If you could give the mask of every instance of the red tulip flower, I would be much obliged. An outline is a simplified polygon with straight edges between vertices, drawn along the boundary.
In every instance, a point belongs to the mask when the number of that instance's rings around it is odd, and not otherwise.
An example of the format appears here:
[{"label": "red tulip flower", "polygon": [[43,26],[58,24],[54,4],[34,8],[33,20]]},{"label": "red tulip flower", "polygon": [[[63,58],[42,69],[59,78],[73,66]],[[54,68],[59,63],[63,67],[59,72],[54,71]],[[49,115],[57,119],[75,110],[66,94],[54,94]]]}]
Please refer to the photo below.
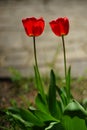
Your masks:
[{"label": "red tulip flower", "polygon": [[41,35],[44,29],[45,23],[43,19],[44,18],[40,18],[38,19],[34,17],[29,18],[23,19],[22,18],[22,22],[25,29],[26,34],[31,37],[32,36],[33,37]]},{"label": "red tulip flower", "polygon": [[49,23],[53,32],[56,34],[54,35],[61,36],[62,37],[63,49],[64,57],[64,61],[65,75],[65,80],[67,77],[67,73],[66,60],[66,52],[65,45],[64,36],[68,34],[69,30],[69,21],[67,17],[62,17],[64,18],[61,17],[57,19],[52,21]]},{"label": "red tulip flower", "polygon": [[49,23],[53,32],[56,33],[54,34],[58,36],[67,35],[69,31],[69,21],[67,17],[61,18],[63,17],[59,18],[56,20],[54,20]]}]

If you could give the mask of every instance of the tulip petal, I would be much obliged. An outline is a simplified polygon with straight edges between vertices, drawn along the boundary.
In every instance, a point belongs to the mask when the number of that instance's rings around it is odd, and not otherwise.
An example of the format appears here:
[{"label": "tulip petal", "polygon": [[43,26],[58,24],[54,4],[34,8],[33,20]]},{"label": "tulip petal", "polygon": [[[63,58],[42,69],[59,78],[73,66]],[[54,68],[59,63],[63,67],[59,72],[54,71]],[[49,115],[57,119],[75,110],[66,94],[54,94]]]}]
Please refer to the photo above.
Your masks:
[{"label": "tulip petal", "polygon": [[67,17],[63,17],[65,18],[59,18],[56,20],[54,20],[49,23],[51,28],[55,35],[59,36],[66,35],[68,34],[69,30],[69,21]]},{"label": "tulip petal", "polygon": [[41,35],[44,29],[45,23],[43,19],[44,18],[37,19],[34,17],[30,17],[32,18],[27,18],[22,20],[23,25],[26,33],[28,36],[37,36]]}]

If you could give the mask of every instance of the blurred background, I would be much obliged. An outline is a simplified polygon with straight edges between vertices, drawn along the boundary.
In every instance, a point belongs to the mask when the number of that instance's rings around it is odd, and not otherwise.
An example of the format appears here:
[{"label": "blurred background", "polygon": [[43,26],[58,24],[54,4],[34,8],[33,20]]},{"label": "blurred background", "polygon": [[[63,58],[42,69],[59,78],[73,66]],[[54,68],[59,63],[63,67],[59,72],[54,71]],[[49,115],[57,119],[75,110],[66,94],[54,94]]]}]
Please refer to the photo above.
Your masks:
[{"label": "blurred background", "polygon": [[46,23],[45,29],[43,34],[39,37],[36,38],[37,53],[39,68],[40,66],[40,71],[44,74],[49,74],[51,68],[54,68],[55,72],[57,69],[57,73],[61,76],[65,75],[64,74],[63,67],[63,55],[61,37],[58,37],[54,35],[50,28],[49,23],[51,20],[56,19],[59,17],[63,17],[67,16],[69,18],[70,24],[70,29],[69,34],[65,37],[67,57],[67,66],[71,65],[72,67],[72,76],[75,77],[79,76],[83,76],[87,77],[87,1],[85,0],[0,0],[0,77],[8,77],[10,76],[9,67],[13,67],[21,72],[23,76],[27,77],[25,76],[33,75],[33,68],[34,62],[32,38],[31,38],[26,35],[21,21],[22,21],[23,18],[32,17],[32,16],[37,17],[37,18],[42,17],[45,19]]}]

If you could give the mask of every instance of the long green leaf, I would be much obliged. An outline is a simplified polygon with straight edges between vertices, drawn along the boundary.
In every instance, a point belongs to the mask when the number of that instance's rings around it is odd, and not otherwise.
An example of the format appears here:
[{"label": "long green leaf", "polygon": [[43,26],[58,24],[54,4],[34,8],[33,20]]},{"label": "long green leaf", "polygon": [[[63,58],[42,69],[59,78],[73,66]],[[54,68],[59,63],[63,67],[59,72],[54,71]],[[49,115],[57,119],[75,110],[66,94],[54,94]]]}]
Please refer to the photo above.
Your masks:
[{"label": "long green leaf", "polygon": [[56,83],[55,76],[53,70],[51,70],[50,75],[50,84],[48,94],[48,100],[49,110],[54,117],[55,117],[57,113],[55,112],[57,112],[56,107],[57,102],[56,101]]},{"label": "long green leaf", "polygon": [[7,115],[11,116],[14,120],[18,122],[18,121],[22,123],[25,127],[33,127],[34,125],[34,124],[27,121],[23,119],[20,115],[14,114],[10,112],[8,112]]},{"label": "long green leaf", "polygon": [[57,115],[58,119],[61,119],[63,115],[63,110],[61,101],[57,101]]},{"label": "long green leaf", "polygon": [[42,122],[48,122],[52,121],[61,122],[55,118],[54,117],[50,115],[50,113],[43,112],[39,110],[34,110],[34,115]]},{"label": "long green leaf", "polygon": [[76,116],[72,118],[71,117],[66,115],[66,116],[63,117],[62,124],[64,126],[65,130],[87,130],[87,127],[84,119],[82,119]]},{"label": "long green leaf", "polygon": [[42,126],[45,124],[39,120],[32,112],[26,109],[22,108],[10,108],[7,112],[8,115],[10,112],[10,115],[14,115],[12,116],[17,118],[18,117],[20,119],[26,121],[24,122],[28,122],[37,126]]},{"label": "long green leaf", "polygon": [[46,128],[44,129],[47,130],[65,130],[63,126],[62,126],[60,122],[51,122],[49,126]]},{"label": "long green leaf", "polygon": [[87,117],[87,111],[83,108],[84,107],[80,105],[76,100],[73,100],[65,107],[64,114],[67,114],[71,116],[77,116],[81,118],[83,118]]},{"label": "long green leaf", "polygon": [[34,68],[35,76],[36,86],[37,88],[39,93],[40,93],[44,101],[46,102],[46,99],[43,85],[42,80],[38,69],[35,65]]},{"label": "long green leaf", "polygon": [[33,113],[28,110],[21,108],[20,109],[20,113],[21,117],[26,121],[30,121],[28,122],[32,123],[37,126],[44,126],[44,123],[39,120]]},{"label": "long green leaf", "polygon": [[63,111],[64,109],[67,104],[67,96],[66,92],[65,87],[60,87],[62,88],[56,87],[56,89],[59,95],[61,100],[62,107]]},{"label": "long green leaf", "polygon": [[68,101],[70,101],[71,97],[70,89],[71,83],[71,66],[69,66],[68,73],[66,79],[66,85],[67,97]]},{"label": "long green leaf", "polygon": [[45,112],[49,113],[48,105],[43,101],[41,94],[38,93],[37,97],[36,95],[35,103],[37,108],[42,111]]}]

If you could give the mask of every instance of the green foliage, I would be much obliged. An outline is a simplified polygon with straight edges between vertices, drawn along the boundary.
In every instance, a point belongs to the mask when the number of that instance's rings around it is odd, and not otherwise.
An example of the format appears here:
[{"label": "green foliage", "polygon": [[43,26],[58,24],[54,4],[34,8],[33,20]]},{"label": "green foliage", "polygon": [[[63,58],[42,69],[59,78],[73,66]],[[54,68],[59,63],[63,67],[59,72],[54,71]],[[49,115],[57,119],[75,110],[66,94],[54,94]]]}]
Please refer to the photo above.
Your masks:
[{"label": "green foliage", "polygon": [[[66,69],[66,61],[65,64],[65,85],[64,83],[62,87],[59,87],[59,83],[58,86],[56,82],[56,77],[53,70],[51,70],[50,75],[50,79],[49,88],[47,94],[44,90],[44,88],[45,88],[41,77],[39,71],[37,63],[37,59],[35,56],[36,65],[34,66],[35,78],[35,85],[37,89],[38,92],[35,101],[35,107],[24,108],[20,108],[16,106],[15,102],[11,102],[13,103],[13,107],[7,109],[4,113],[6,113],[7,117],[11,124],[12,122],[11,129],[16,130],[16,129],[23,130],[78,130],[76,129],[83,130],[87,130],[87,109],[84,107],[78,102],[73,98],[70,90],[71,86],[71,68],[70,66],[67,72]],[[21,75],[17,70],[11,69],[11,71],[13,74],[12,81],[16,83],[16,85],[20,86],[23,85],[23,79]],[[34,48],[35,50],[35,55],[36,53],[36,48]],[[34,42],[35,44],[35,41]]]},{"label": "green foliage", "polygon": [[37,66],[34,66],[35,76],[35,78],[36,84],[35,84],[38,90],[38,91],[40,94],[44,102],[45,101],[46,103],[46,97],[45,96],[43,84],[39,71]]},{"label": "green foliage", "polygon": [[[73,118],[69,116],[65,115],[67,116],[63,116],[62,125],[63,123],[64,129],[65,130],[78,130],[76,129],[83,130],[87,130],[87,128],[86,124],[85,119],[82,119],[77,116],[74,116]],[[77,112],[78,112],[78,111],[77,110]]]},{"label": "green foliage", "polygon": [[[87,112],[84,107],[75,100],[72,96],[70,90],[70,67],[67,74],[67,76],[66,83],[64,87],[58,87],[56,83],[56,78],[54,73],[53,70],[51,70],[50,75],[50,81],[49,88],[47,93],[45,93],[44,89],[44,85],[42,82],[42,80],[39,71],[35,66],[34,68],[35,72],[35,76],[36,82],[35,84],[37,88],[38,92],[37,97],[36,95],[35,103],[36,107],[31,107],[31,105],[28,109],[24,108],[19,108],[15,106],[11,108],[7,109],[6,113],[10,120],[11,120],[22,130],[22,129],[29,130],[68,130],[77,130],[75,129],[83,130],[87,130]],[[58,98],[57,96],[58,94]]]},{"label": "green foliage", "polygon": [[50,79],[50,83],[48,95],[48,104],[50,113],[55,117],[56,115],[57,109],[56,111],[57,107],[56,109],[57,105],[56,96],[56,85],[55,76],[52,70],[51,69]]},{"label": "green foliage", "polygon": [[67,97],[68,101],[68,103],[71,97],[70,91],[71,79],[71,67],[69,67],[68,72],[66,78],[66,88],[68,99]]}]

